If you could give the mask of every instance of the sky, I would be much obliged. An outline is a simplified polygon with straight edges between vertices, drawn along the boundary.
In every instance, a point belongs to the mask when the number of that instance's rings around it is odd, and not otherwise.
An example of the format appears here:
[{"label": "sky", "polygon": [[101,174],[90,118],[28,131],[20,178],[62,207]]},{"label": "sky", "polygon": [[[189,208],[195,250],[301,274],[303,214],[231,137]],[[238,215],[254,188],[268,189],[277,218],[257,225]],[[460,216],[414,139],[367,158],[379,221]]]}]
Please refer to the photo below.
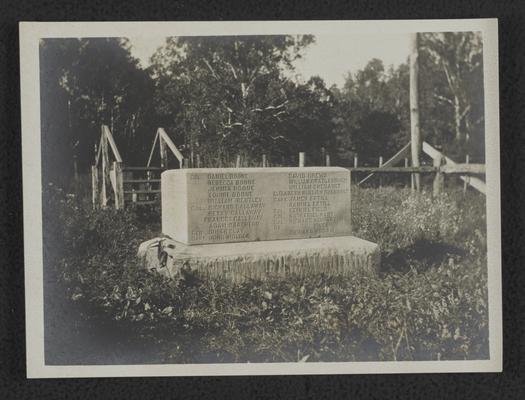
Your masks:
[{"label": "sky", "polygon": [[[295,65],[296,69],[295,73],[298,78],[305,81],[315,75],[320,76],[328,86],[335,85],[342,87],[347,73],[363,69],[370,60],[374,58],[381,59],[386,67],[391,65],[395,67],[406,61],[409,54],[409,38],[407,34],[389,34],[380,33],[365,35],[361,34],[347,35],[316,35],[316,42],[308,47],[304,52],[303,58],[296,61]],[[139,59],[143,67],[149,66],[149,59],[156,49],[164,44],[166,38],[162,37],[140,36],[142,37],[130,37],[131,51],[134,56]]]}]

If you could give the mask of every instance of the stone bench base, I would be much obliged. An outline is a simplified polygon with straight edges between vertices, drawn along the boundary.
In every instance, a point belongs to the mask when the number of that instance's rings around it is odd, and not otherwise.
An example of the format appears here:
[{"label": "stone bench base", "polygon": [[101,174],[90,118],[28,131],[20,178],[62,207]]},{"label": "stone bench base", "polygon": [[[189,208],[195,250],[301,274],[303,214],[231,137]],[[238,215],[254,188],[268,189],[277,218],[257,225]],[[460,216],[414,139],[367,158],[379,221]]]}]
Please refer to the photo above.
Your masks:
[{"label": "stone bench base", "polygon": [[187,245],[164,238],[156,238],[141,244],[138,255],[143,260],[145,268],[149,271],[155,271],[173,279],[180,275],[182,269],[197,271],[199,276],[220,277],[238,282],[248,279],[263,279],[270,276],[304,275],[320,273],[331,275],[347,275],[356,270],[375,272],[380,264],[380,253],[378,245],[352,236],[248,242],[196,245]]}]

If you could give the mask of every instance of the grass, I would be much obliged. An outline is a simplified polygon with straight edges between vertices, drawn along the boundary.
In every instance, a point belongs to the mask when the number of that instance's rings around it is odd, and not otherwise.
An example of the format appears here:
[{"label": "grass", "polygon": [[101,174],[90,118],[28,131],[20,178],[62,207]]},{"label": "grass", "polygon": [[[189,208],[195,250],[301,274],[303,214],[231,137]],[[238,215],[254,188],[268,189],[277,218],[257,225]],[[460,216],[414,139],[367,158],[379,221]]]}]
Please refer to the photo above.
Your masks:
[{"label": "grass", "polygon": [[46,363],[51,364],[261,362],[485,359],[489,357],[486,243],[485,198],[475,193],[446,193],[436,199],[427,193],[413,195],[406,189],[385,187],[381,189],[352,189],[352,220],[356,236],[379,243],[382,250],[382,269],[376,277],[359,273],[347,278],[321,275],[299,279],[252,281],[237,285],[219,279],[203,281],[193,276],[174,282],[142,271],[135,260],[138,243],[159,234],[158,209],[150,212],[105,210],[94,212],[85,204],[52,188],[45,191],[44,202]]}]

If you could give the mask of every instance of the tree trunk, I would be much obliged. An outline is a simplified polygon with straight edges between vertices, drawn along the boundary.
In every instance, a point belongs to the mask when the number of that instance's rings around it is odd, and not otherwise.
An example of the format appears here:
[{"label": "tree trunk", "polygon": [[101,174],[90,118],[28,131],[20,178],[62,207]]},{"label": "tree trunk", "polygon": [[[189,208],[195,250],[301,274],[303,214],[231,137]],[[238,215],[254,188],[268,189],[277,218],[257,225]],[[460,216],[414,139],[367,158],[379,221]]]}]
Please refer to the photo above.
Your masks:
[{"label": "tree trunk", "polygon": [[462,115],[460,102],[458,96],[454,96],[454,108],[455,128],[455,132],[456,140],[458,144],[461,143],[462,138],[461,125]]}]

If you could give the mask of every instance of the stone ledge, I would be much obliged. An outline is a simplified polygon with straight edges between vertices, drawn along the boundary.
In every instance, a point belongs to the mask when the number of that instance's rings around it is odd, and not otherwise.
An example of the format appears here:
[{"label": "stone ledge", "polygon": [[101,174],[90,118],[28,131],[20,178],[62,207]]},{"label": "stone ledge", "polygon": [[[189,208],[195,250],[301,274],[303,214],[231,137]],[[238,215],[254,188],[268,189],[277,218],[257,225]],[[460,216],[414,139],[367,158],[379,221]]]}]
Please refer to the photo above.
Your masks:
[{"label": "stone ledge", "polygon": [[378,269],[380,261],[379,245],[351,236],[339,236],[341,237],[299,239],[196,245],[188,245],[165,238],[158,238],[142,243],[139,249],[139,256],[143,259],[145,268],[150,271],[155,271],[171,278],[179,276],[181,269],[185,268],[198,272],[199,276],[220,277],[238,282],[248,279],[263,279],[270,276],[305,275],[319,273],[331,275],[349,275],[352,271],[361,270],[374,273]]}]

